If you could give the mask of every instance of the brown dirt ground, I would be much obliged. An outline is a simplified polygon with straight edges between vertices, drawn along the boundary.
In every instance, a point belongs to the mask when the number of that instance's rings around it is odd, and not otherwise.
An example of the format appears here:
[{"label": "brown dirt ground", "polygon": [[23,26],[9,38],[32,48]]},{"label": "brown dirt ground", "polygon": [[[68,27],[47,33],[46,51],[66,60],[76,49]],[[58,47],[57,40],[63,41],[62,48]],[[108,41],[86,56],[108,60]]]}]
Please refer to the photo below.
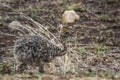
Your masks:
[{"label": "brown dirt ground", "polygon": [[[77,39],[77,44],[81,44],[77,46],[77,50],[81,47],[85,49],[85,54],[82,54],[83,58],[81,59],[83,60],[80,66],[79,67],[81,73],[79,73],[85,76],[89,76],[90,75],[83,72],[90,72],[95,74],[101,77],[104,77],[108,76],[108,78],[111,78],[116,79],[115,75],[120,73],[120,5],[119,0],[83,0],[83,2],[82,1],[78,0],[39,0],[36,2],[37,0],[21,0],[23,1],[18,0],[4,1],[1,0],[1,3],[4,3],[10,6],[14,9],[18,11],[22,12],[33,18],[33,19],[37,21],[41,24],[45,26],[50,26],[49,30],[55,34],[58,31],[54,30],[59,28],[57,27],[61,22],[61,16],[64,11],[69,7],[66,7],[79,2],[82,2],[82,4],[79,9],[75,9],[75,10],[80,17],[80,19],[75,22],[71,24],[64,24],[64,26],[66,26],[70,28],[72,28],[72,36],[71,43],[75,44],[74,43],[74,39],[76,35],[77,36],[76,41]],[[9,30],[8,25],[11,21],[17,20],[22,23],[26,22],[22,19],[21,19],[19,15],[15,14],[10,9],[3,7],[5,6],[0,5],[0,31],[10,34],[15,34]],[[12,53],[7,49],[12,49],[11,46],[13,46],[14,42],[16,39],[16,37],[5,35],[0,34],[0,63],[2,63],[7,59],[12,58],[10,54],[9,55],[6,53]],[[107,73],[103,76],[103,72],[109,72]],[[86,80],[90,80],[89,77],[88,79],[84,79]],[[119,74],[119,78],[118,80],[120,79],[120,75]],[[49,80],[54,80],[52,79],[46,79]],[[109,74],[109,73],[113,73],[114,74]],[[95,80],[99,80],[98,79],[95,79]],[[67,78],[62,79],[63,80]],[[103,79],[99,79],[100,80],[102,80]],[[1,80],[1,76],[0,79]]]}]

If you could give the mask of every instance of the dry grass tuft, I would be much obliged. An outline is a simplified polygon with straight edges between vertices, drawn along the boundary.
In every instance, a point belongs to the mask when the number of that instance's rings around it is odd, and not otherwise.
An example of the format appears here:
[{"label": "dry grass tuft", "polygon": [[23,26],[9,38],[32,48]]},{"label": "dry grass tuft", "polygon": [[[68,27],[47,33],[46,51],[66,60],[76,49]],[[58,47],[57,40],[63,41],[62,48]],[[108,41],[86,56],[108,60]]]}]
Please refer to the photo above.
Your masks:
[{"label": "dry grass tuft", "polygon": [[[71,48],[68,48],[68,51],[66,51],[67,54],[66,55],[61,57],[57,57],[56,60],[52,60],[54,61],[50,63],[50,67],[49,70],[50,72],[64,74],[68,71],[74,72],[77,70],[75,69],[78,64],[80,61],[80,57],[78,53],[80,53],[76,51]],[[30,35],[42,35],[48,38],[51,42],[57,46],[60,46],[58,47],[63,48],[63,46],[59,40],[55,35],[45,28],[46,27],[42,25],[28,16],[23,13],[20,13],[20,16],[25,19],[26,19],[27,22],[33,24],[34,26],[34,27],[29,25],[29,24],[22,26],[20,26],[22,30],[24,33],[21,33],[19,36],[21,37],[19,38],[24,37]],[[57,70],[56,63],[58,67],[59,65],[59,70],[58,68]]]},{"label": "dry grass tuft", "polygon": [[53,62],[50,63],[50,70],[49,68],[50,72],[51,72],[63,75],[67,73],[65,72],[69,72],[76,73],[77,72],[79,61],[80,63],[81,56],[79,56],[79,53],[71,48],[69,48],[69,50],[65,53],[67,54],[61,57],[56,57],[54,61],[53,59]]},{"label": "dry grass tuft", "polygon": [[[23,24],[23,26],[20,26],[21,31],[20,29],[19,33],[20,32],[17,37],[21,38],[29,35],[42,35],[49,39],[52,43],[61,48],[63,48],[63,46],[57,37],[47,29],[47,28],[36,21],[32,19],[32,18],[21,12],[19,12],[15,10],[9,6],[5,4],[2,4],[3,6],[8,8],[10,9],[17,14],[20,14],[20,17],[26,20],[24,21],[28,23],[27,24]],[[79,61],[80,63],[81,56],[80,58],[79,52],[78,52],[75,50],[73,50],[73,47],[68,47],[68,51],[66,51],[67,54],[61,57],[58,57],[50,63],[50,66],[49,71],[55,73],[59,73],[64,74],[69,71],[74,72],[76,72],[76,66],[77,68]],[[32,23],[32,27],[31,25]]]},{"label": "dry grass tuft", "polygon": [[[68,46],[68,51],[66,51],[66,55],[61,57],[57,57],[56,60],[52,60],[54,61],[50,63],[50,67],[49,70],[50,72],[64,74],[69,71],[74,72],[76,72],[76,67],[80,61],[81,58],[80,58],[79,54],[80,53],[75,50],[73,50],[71,46],[71,48],[69,47]],[[57,46],[61,47],[62,49],[63,47],[61,43],[57,37],[55,35],[45,28],[46,27],[42,25],[36,21],[22,13],[21,16],[26,19],[26,20],[34,25],[34,27],[30,26],[27,26],[23,27],[25,26],[21,27],[21,29],[25,28],[23,29],[31,34],[26,33],[26,35],[37,35],[35,34],[39,35],[43,35],[48,38],[51,42]]]}]

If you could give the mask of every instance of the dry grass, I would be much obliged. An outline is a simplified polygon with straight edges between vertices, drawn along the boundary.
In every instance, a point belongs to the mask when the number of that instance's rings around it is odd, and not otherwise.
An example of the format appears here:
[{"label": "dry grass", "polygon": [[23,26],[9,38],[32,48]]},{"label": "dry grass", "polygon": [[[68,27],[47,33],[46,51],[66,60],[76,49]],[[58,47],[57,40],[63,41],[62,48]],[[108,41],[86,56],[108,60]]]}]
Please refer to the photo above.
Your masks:
[{"label": "dry grass", "polygon": [[[2,79],[3,80],[63,80],[62,78],[60,79],[60,77],[53,75],[44,75],[41,77],[37,78],[33,78],[33,76],[31,79],[31,76],[25,74],[19,75],[17,74],[13,76],[5,75],[4,76],[0,75],[0,80]],[[113,79],[108,79],[102,78],[95,76],[97,77],[83,77],[79,78],[81,77],[75,77],[68,79],[70,80],[111,80]],[[69,80],[67,79],[63,79],[65,80]]]},{"label": "dry grass", "polygon": [[[79,51],[78,53],[75,49],[74,51],[73,48],[75,46],[69,47],[68,45],[68,51],[66,51],[66,55],[62,57],[57,57],[55,61],[54,59],[54,61],[50,63],[50,67],[49,71],[55,73],[57,72],[60,73],[64,74],[69,71],[76,72],[76,66],[78,66],[78,62],[79,64],[81,57],[80,59]],[[46,27],[42,25],[36,21],[22,13],[21,16],[27,20],[25,21],[28,21],[34,25],[34,27],[30,26],[21,26],[21,29],[23,29],[31,34],[26,33],[25,35],[27,36],[28,35],[42,35],[48,38],[51,42],[57,46],[60,46],[58,47],[63,48],[62,44],[59,42],[59,40],[55,35],[45,28]],[[57,66],[59,66],[59,69],[56,68],[55,65],[58,64]]]},{"label": "dry grass", "polygon": [[[85,76],[84,72],[86,72],[88,76],[93,74],[94,76],[97,74],[99,76],[103,77],[107,77],[112,78],[110,77],[116,76],[117,71],[116,73],[110,71],[114,69],[110,68],[113,67],[119,70],[119,66],[116,66],[117,62],[119,65],[119,62],[117,58],[116,60],[116,55],[112,55],[113,52],[110,52],[113,50],[103,50],[104,48],[104,46],[98,45],[94,46],[93,44],[89,46],[89,44],[82,44],[86,46],[81,48],[76,45],[82,46],[79,42],[78,43],[76,38],[76,41],[74,36],[74,42],[72,44],[68,45],[68,51],[66,52],[67,54],[61,57],[57,57],[51,62],[49,66],[47,66],[48,70],[46,70],[47,72],[56,74],[60,74],[64,76],[68,75],[66,73],[70,71],[71,72],[76,74],[79,70],[79,72],[82,71],[83,69],[83,76],[84,74]],[[10,9],[15,13],[20,15],[24,20],[27,24],[24,24],[23,22],[23,26],[20,27],[21,30],[19,31],[20,33],[16,36],[20,38],[23,37],[30,35],[42,35],[48,38],[52,43],[61,48],[63,48],[63,47],[58,38],[52,33],[48,30],[47,30],[46,26],[41,25],[41,24],[34,20],[32,20],[37,18],[35,17],[32,18],[22,13],[16,12],[24,10],[25,9],[20,7],[19,9],[14,10],[9,6],[4,4],[4,6]],[[88,77],[86,78],[73,78],[69,80],[108,80],[106,79],[97,77]],[[89,34],[89,28],[98,28],[99,26],[98,27],[94,26],[97,25],[97,21],[92,27],[83,22],[86,28],[84,29],[88,29],[81,32],[81,33]],[[13,80],[14,76],[4,76],[3,80],[8,80],[10,79]],[[88,9],[87,11],[88,13],[93,15],[97,17],[97,19],[99,19],[97,14],[91,13]],[[0,34],[11,36],[15,36],[17,35],[13,35],[0,32]],[[111,62],[110,63],[111,66],[106,67],[109,62],[108,63],[109,58]],[[100,36],[97,35],[93,34],[92,37],[95,37],[95,39]],[[103,72],[107,70],[111,72]],[[75,49],[73,48],[77,48],[77,52]],[[14,0],[17,1],[22,1],[20,0]],[[35,14],[34,14],[32,15],[39,16]],[[52,25],[52,23],[48,23],[51,25]],[[105,64],[100,64],[98,63],[103,63]],[[80,13],[81,17],[82,16],[81,14],[83,13]],[[102,38],[104,36],[102,35],[101,35]],[[6,0],[4,1],[8,1],[10,0]],[[64,0],[62,1],[66,1],[68,0]],[[54,10],[53,8],[53,12],[55,12]],[[58,80],[60,79],[56,79],[54,80]],[[71,25],[74,27],[76,26]],[[25,1],[23,0],[22,0],[23,2]],[[47,6],[46,3],[45,6]],[[21,8],[21,10],[19,10],[20,8]],[[105,17],[106,16],[102,17],[105,18]],[[94,22],[93,20],[92,24]],[[79,25],[79,23],[76,24]],[[79,26],[80,28],[82,27],[80,26]],[[102,27],[100,25],[101,29]],[[69,40],[68,43],[70,43]],[[96,65],[93,64],[97,63],[96,64]],[[111,65],[112,63],[113,65],[113,66]],[[82,22],[82,17],[81,20]],[[88,31],[88,33],[86,32],[87,31]],[[101,67],[96,67],[99,66]],[[99,71],[100,68],[100,73]],[[0,78],[1,80],[1,75]],[[28,79],[27,77],[26,80]],[[4,0],[0,0],[2,1]],[[94,31],[92,32],[94,33]],[[82,67],[81,65],[82,63]],[[109,68],[110,70],[108,70]],[[94,74],[92,73],[96,73]],[[8,77],[9,79],[7,79]],[[23,79],[25,80],[25,78]],[[20,3],[21,5],[21,2]],[[89,22],[90,24],[90,21]],[[78,37],[79,39],[79,36]],[[107,39],[106,40],[107,42]],[[80,73],[81,74],[82,72]],[[67,75],[64,75],[65,74]],[[102,76],[103,75],[105,76]],[[118,76],[119,78],[119,75]]]},{"label": "dry grass", "polygon": [[[41,35],[46,37],[55,45],[61,48],[63,48],[63,46],[57,37],[52,33],[44,26],[39,23],[31,18],[31,17],[28,16],[23,13],[20,13],[11,8],[10,6],[4,4],[2,5],[14,11],[15,13],[20,14],[21,18],[25,19],[26,20],[24,21],[29,23],[24,25],[23,23],[23,26],[19,26],[20,28],[18,29],[21,29],[19,35],[17,37],[21,38],[29,35]],[[75,46],[69,47],[68,45],[68,51],[66,51],[66,55],[65,55],[62,57],[57,57],[55,61],[54,59],[54,61],[50,63],[50,66],[49,71],[55,73],[65,74],[66,72],[71,71],[75,73],[77,71],[76,68],[77,67],[79,62],[80,62],[81,56],[80,58],[79,51],[78,53],[75,49],[74,51],[73,48]],[[59,65],[59,69],[58,69],[54,66],[56,66],[56,63],[58,67]],[[34,26],[29,25],[31,24]]]}]

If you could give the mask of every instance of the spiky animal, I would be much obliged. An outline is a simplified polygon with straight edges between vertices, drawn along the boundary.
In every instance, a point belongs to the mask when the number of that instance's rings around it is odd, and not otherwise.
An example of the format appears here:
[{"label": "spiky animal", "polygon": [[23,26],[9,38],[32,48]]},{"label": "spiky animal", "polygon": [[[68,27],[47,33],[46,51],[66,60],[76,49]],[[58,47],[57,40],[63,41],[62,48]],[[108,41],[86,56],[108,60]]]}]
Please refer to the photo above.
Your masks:
[{"label": "spiky animal", "polygon": [[14,52],[14,56],[17,63],[17,71],[22,72],[25,70],[27,64],[28,65],[32,65],[39,66],[39,72],[44,72],[43,65],[44,67],[44,63],[47,63],[54,59],[56,56],[60,56],[64,55],[66,50],[67,50],[65,43],[66,37],[68,37],[67,33],[69,32],[64,28],[61,28],[60,35],[60,40],[64,47],[63,49],[62,49],[55,45],[51,42],[46,37],[38,35],[29,36],[21,39],[16,40],[15,45]]}]

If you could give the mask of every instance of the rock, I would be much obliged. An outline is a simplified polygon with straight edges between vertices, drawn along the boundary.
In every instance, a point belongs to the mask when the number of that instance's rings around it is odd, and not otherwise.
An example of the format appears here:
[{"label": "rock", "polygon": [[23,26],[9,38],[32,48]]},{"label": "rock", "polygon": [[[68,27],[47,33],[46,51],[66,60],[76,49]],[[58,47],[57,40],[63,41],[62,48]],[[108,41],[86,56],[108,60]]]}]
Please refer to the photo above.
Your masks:
[{"label": "rock", "polygon": [[24,26],[18,21],[12,21],[8,26],[11,31],[15,31],[19,30],[21,29],[19,28]]},{"label": "rock", "polygon": [[63,13],[61,22],[64,24],[65,23],[73,23],[74,21],[79,19],[80,18],[78,14],[73,10],[68,10]]}]

